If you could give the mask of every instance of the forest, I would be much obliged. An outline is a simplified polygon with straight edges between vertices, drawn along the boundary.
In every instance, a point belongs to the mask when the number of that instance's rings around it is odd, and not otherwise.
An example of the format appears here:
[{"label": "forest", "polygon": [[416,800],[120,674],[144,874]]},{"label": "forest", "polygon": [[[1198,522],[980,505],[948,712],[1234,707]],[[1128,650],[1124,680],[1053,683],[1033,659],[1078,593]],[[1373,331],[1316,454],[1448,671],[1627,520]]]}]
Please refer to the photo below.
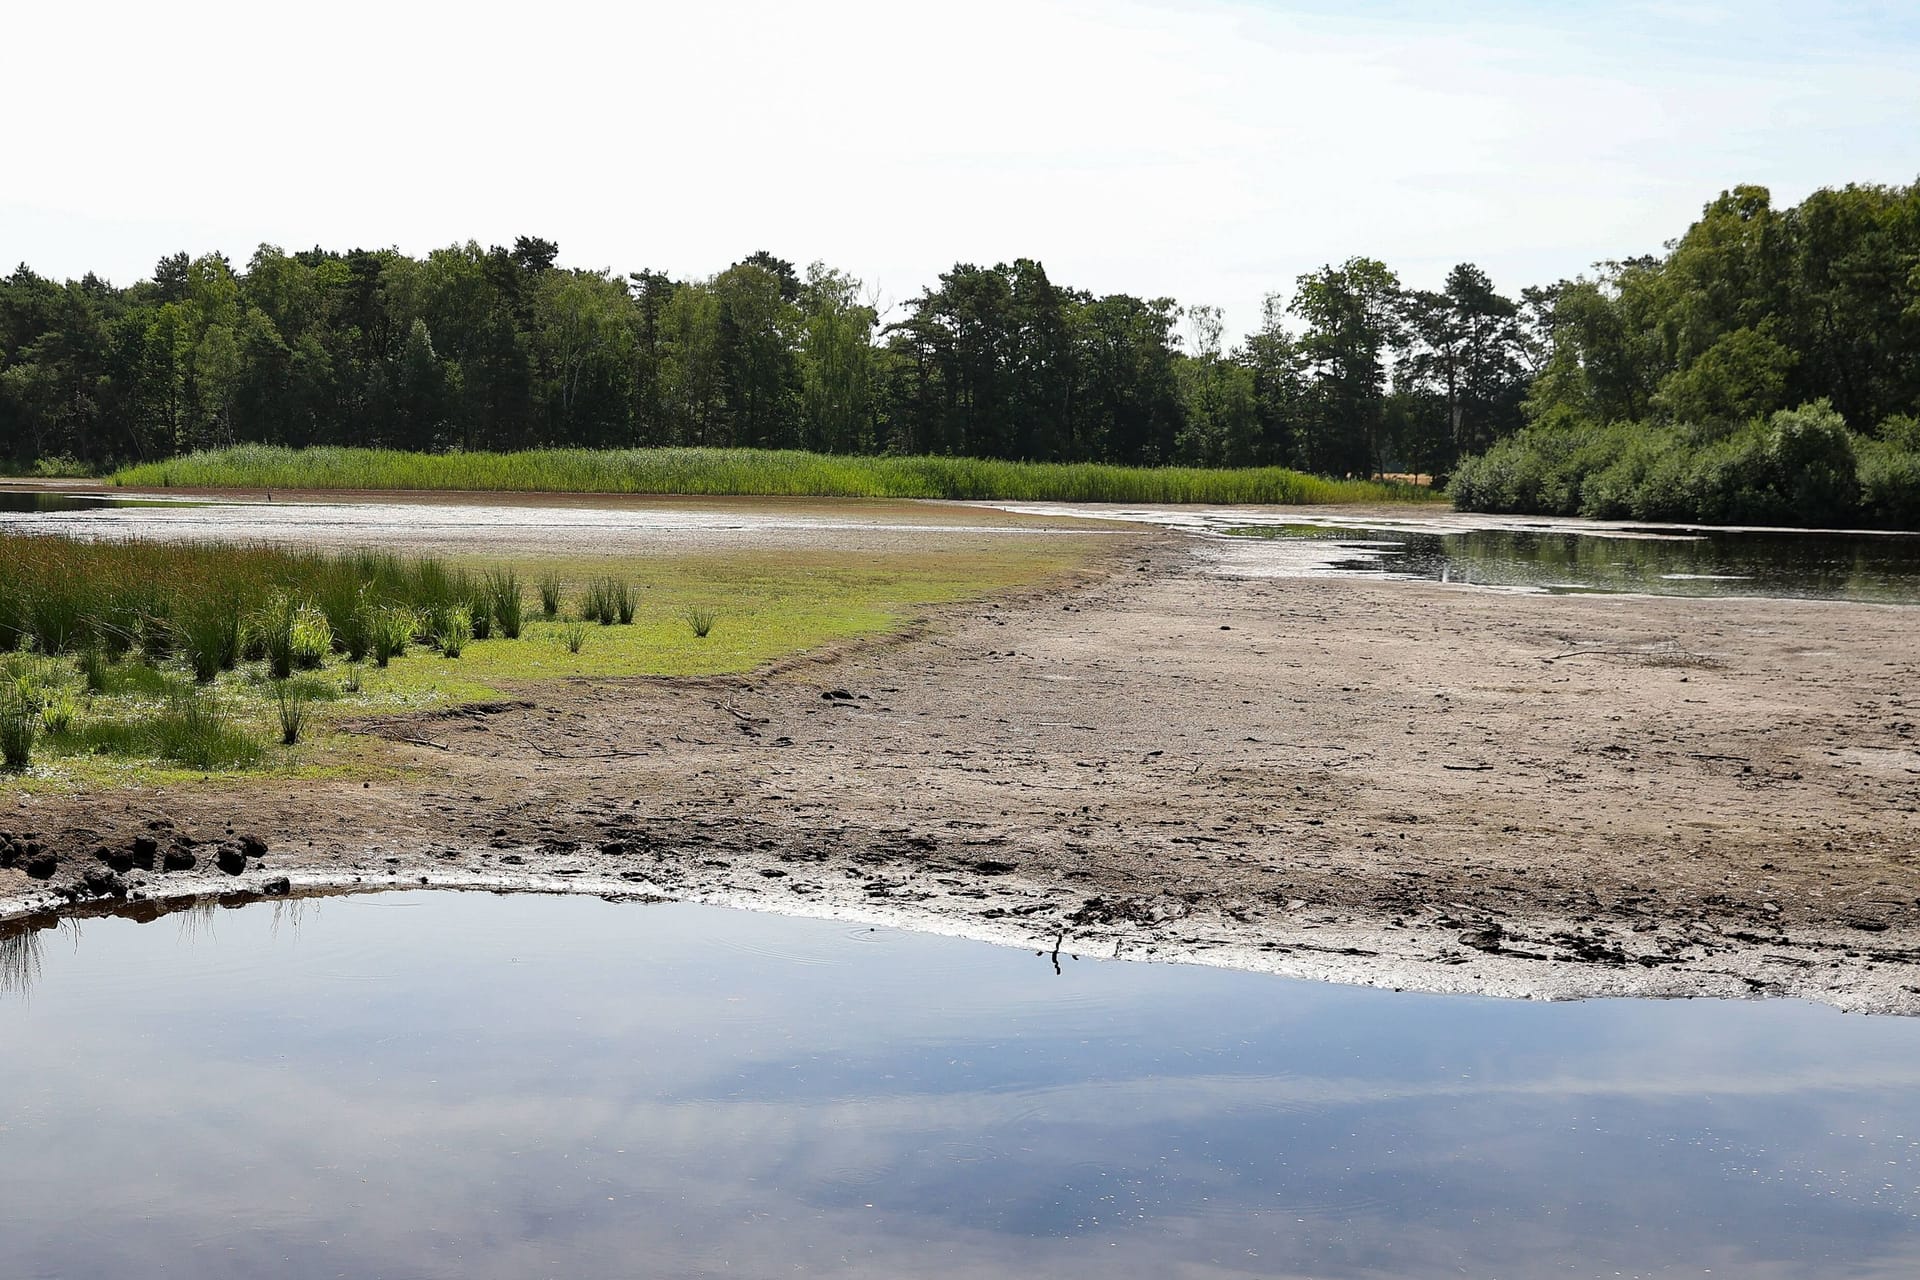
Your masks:
[{"label": "forest", "polygon": [[240,270],[218,255],[163,258],[151,279],[118,288],[94,276],[58,283],[22,267],[0,285],[0,437],[17,465],[58,458],[98,469],[242,443],[358,446],[435,452],[538,448],[739,447],[1137,465],[1289,466],[1323,474],[1363,476],[1404,466],[1443,471],[1462,447],[1485,444],[1515,427],[1528,369],[1520,310],[1473,267],[1458,268],[1442,293],[1407,292],[1383,264],[1360,258],[1301,278],[1291,303],[1271,297],[1258,330],[1229,351],[1219,310],[1121,294],[1098,296],[1053,282],[1040,262],[957,266],[888,314],[854,277],[818,263],[805,270],[760,251],[706,280],[561,268],[553,242],[522,237],[510,248],[459,244],[416,259],[395,251],[258,250]]},{"label": "forest", "polygon": [[915,297],[890,305],[845,271],[754,252],[709,279],[562,267],[554,242],[523,236],[508,247],[463,243],[415,257],[393,250],[258,249],[241,268],[217,254],[163,257],[149,279],[118,287],[93,275],[60,283],[21,266],[0,285],[0,455],[20,467],[100,469],[244,443],[447,451],[688,446],[1200,467],[1284,466],[1325,475],[1432,475],[1465,508],[1653,518],[1891,523],[1920,521],[1920,187],[1851,185],[1778,210],[1759,186],[1729,190],[1661,254],[1601,263],[1576,278],[1504,292],[1476,265],[1457,265],[1436,291],[1408,287],[1386,263],[1360,256],[1307,273],[1268,297],[1256,327],[1231,346],[1218,308],[1056,284],[1039,261],[956,265]]}]

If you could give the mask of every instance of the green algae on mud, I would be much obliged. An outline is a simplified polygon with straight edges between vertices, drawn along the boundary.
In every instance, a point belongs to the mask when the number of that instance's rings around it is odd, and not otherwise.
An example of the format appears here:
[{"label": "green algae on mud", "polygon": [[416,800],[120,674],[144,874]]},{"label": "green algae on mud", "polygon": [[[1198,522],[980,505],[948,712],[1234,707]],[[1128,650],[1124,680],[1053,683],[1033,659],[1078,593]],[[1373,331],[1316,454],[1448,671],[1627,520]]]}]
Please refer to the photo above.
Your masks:
[{"label": "green algae on mud", "polygon": [[961,500],[1303,504],[1398,501],[1421,503],[1445,500],[1423,486],[1322,478],[1279,467],[1244,468],[1134,467],[1087,463],[1034,463],[955,457],[822,455],[793,450],[678,448],[611,450],[551,449],[503,453],[469,452],[438,454],[355,448],[246,445],[122,468],[110,478],[115,486],[145,488],[328,490],[411,490],[948,499]]}]

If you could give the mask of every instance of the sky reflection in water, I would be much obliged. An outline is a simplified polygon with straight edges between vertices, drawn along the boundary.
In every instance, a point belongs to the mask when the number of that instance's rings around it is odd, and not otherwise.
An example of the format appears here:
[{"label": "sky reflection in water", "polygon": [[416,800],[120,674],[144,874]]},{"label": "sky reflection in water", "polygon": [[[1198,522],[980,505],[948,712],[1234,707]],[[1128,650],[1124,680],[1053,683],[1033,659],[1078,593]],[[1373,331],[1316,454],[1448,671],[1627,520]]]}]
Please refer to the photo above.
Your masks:
[{"label": "sky reflection in water", "polygon": [[1920,1024],[1784,1002],[1534,1004],[1396,994],[1189,968],[1044,959],[982,944],[702,907],[418,893],[309,903],[298,921],[266,904],[141,924],[103,919],[39,936],[30,986],[0,996],[0,1230],[11,1275],[512,1277],[645,1275],[1556,1276],[1912,1276],[1920,1266]]},{"label": "sky reflection in water", "polygon": [[1494,529],[1439,534],[1398,529],[1363,529],[1291,524],[1225,528],[1221,531],[1240,538],[1300,540],[1332,544],[1327,566],[1336,570],[1545,591],[1628,592],[1659,595],[1788,597],[1920,604],[1920,536],[1840,533],[1758,533],[1703,531],[1687,536],[1620,536]]}]

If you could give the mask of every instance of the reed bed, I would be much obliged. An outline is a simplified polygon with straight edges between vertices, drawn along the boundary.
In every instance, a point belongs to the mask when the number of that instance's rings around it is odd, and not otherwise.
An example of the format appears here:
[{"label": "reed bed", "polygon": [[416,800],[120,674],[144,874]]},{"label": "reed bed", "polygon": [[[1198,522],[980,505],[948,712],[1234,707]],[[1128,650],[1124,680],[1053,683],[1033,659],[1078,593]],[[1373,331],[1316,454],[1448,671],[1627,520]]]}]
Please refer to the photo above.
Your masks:
[{"label": "reed bed", "polygon": [[596,451],[571,449],[440,454],[332,447],[296,450],[278,446],[248,445],[123,468],[111,477],[113,484],[133,487],[492,491],[1096,502],[1317,505],[1326,503],[1442,500],[1428,488],[1406,484],[1327,479],[1277,467],[1222,469],[1120,466],[1088,463],[1032,463],[968,458],[828,455],[782,450],[671,448]]},{"label": "reed bed", "polygon": [[[432,559],[363,551],[339,554],[252,545],[79,542],[53,536],[0,532],[0,765],[23,770],[35,752],[137,755],[205,770],[257,764],[265,752],[252,723],[266,710],[286,746],[303,740],[309,703],[336,690],[331,682],[296,672],[316,672],[337,656],[355,688],[361,661],[370,656],[382,667],[416,643],[432,645],[452,659],[480,635],[478,608],[506,634],[518,634],[522,607],[519,578],[509,569],[481,577]],[[256,662],[229,696],[214,691],[222,673]]]}]

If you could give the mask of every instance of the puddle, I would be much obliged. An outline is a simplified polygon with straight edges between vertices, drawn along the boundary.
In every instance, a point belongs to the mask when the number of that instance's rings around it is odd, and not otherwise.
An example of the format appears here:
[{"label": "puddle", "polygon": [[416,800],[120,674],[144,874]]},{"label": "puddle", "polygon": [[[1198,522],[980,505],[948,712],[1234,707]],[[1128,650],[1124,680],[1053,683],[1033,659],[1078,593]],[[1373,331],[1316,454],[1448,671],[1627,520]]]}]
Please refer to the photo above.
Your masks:
[{"label": "puddle", "polygon": [[1595,532],[1483,529],[1434,532],[1293,524],[1218,527],[1225,536],[1292,546],[1276,560],[1304,572],[1371,575],[1551,593],[1624,593],[1713,597],[1738,596],[1827,599],[1903,604],[1920,603],[1920,536],[1625,528]]},{"label": "puddle", "polygon": [[1049,958],[965,941],[700,906],[422,892],[190,911],[145,924],[100,918],[16,938],[0,950],[0,1227],[10,1275],[517,1277],[536,1275],[1156,1276],[1909,1275],[1920,1269],[1920,1021],[1850,1016],[1792,1001],[1529,1003],[1399,994],[1194,968]]},{"label": "puddle", "polygon": [[21,514],[47,514],[134,508],[178,508],[205,505],[199,502],[187,500],[121,498],[63,492],[42,492],[0,489],[0,513]]}]

